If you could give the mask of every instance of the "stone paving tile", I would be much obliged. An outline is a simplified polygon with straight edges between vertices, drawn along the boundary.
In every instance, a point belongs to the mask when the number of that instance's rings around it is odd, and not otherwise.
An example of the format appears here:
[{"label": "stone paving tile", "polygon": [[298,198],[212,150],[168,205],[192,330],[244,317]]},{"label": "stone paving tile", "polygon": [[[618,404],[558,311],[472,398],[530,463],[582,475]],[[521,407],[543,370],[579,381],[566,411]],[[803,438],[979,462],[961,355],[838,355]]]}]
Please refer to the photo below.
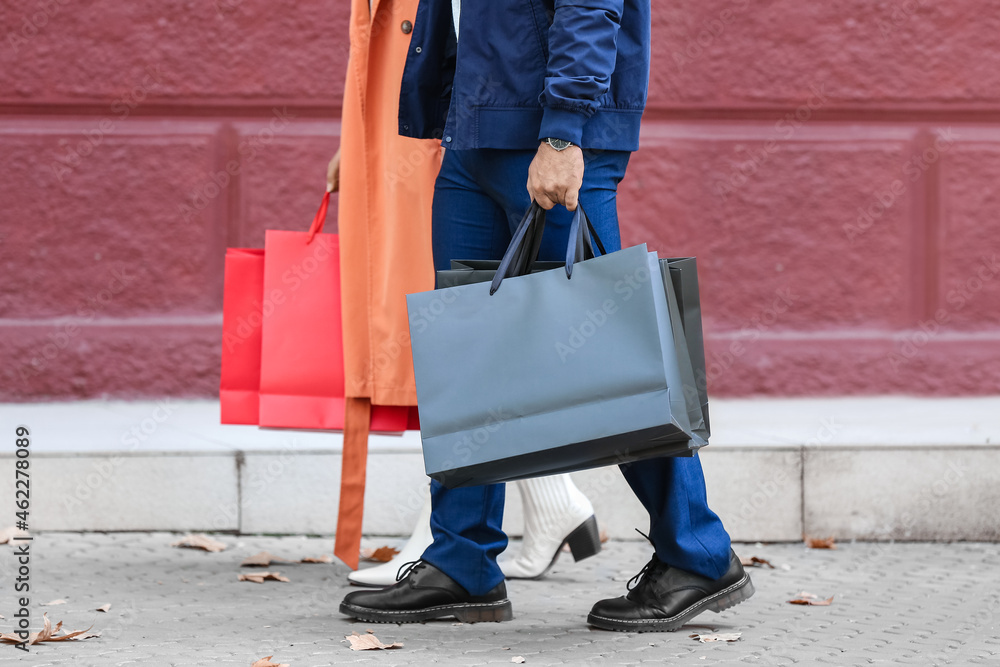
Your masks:
[{"label": "stone paving tile", "polygon": [[[73,630],[94,626],[103,636],[81,642],[36,646],[28,654],[0,645],[0,664],[40,666],[68,665],[88,667],[230,665],[246,667],[267,654],[294,667],[324,667],[334,665],[503,665],[519,654],[528,666],[656,665],[995,665],[1000,663],[1000,546],[993,544],[843,544],[835,550],[809,550],[800,545],[736,545],[737,553],[768,558],[777,569],[752,569],[757,596],[722,614],[704,614],[676,633],[612,633],[588,628],[584,620],[594,600],[623,594],[627,580],[648,560],[648,547],[639,542],[611,542],[600,555],[577,564],[564,556],[545,580],[508,582],[516,620],[502,624],[458,624],[450,620],[414,625],[359,624],[338,614],[337,607],[347,590],[345,565],[274,564],[268,569],[282,571],[292,582],[256,584],[236,581],[242,558],[262,550],[291,559],[331,552],[330,538],[215,536],[230,547],[218,554],[169,547],[176,535],[164,533],[45,533],[37,536],[32,547],[32,615],[37,628],[43,611]],[[16,605],[10,583],[15,564],[7,546],[0,546],[0,568],[4,589],[0,599],[0,628],[8,632]],[[372,629],[384,642],[403,641],[404,648],[392,651],[351,652],[343,636]],[[694,632],[742,632],[739,642],[704,645],[688,637]],[[787,604],[787,600],[803,590],[835,599],[830,607],[806,607]],[[371,546],[399,543],[399,539],[371,540]],[[66,605],[39,606],[53,599],[66,599]],[[106,602],[113,606],[108,614],[94,611]]]}]

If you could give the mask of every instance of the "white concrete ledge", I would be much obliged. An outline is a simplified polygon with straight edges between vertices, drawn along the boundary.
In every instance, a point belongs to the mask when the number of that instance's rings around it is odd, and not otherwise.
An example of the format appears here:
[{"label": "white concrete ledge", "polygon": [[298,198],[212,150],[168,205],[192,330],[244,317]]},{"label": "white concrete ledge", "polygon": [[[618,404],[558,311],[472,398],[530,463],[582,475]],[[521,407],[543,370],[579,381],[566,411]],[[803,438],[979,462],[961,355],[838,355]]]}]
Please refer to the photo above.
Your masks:
[{"label": "white concrete ledge", "polygon": [[[865,539],[931,539],[1000,540],[1000,527],[992,516],[1000,501],[1000,398],[856,398],[715,400],[712,404],[713,439],[702,455],[711,503],[737,541],[799,540],[803,534]],[[70,403],[0,404],[0,510],[14,507],[14,426],[24,424],[32,430],[32,528],[39,530],[229,530],[249,533],[330,534],[335,530],[342,444],[341,433],[269,429],[218,424],[218,402],[169,400],[157,402],[90,401]],[[408,534],[421,502],[424,477],[418,432],[394,435],[373,434],[370,444],[364,532],[371,535]],[[613,539],[639,538],[633,528],[646,529],[646,516],[616,467],[575,473],[573,478],[592,500],[602,526]],[[510,535],[519,535],[522,526],[519,494],[511,486],[504,523]]]}]

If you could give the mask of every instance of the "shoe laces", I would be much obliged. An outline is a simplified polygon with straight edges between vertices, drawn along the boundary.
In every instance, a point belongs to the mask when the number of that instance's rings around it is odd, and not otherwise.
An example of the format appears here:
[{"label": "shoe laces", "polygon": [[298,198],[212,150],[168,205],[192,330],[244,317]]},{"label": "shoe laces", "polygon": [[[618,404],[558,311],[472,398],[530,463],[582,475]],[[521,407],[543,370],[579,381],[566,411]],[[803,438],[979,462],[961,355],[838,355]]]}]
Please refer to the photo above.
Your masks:
[{"label": "shoe laces", "polygon": [[[627,584],[627,590],[630,591],[640,583],[644,575],[653,572],[655,564],[659,562],[654,552],[654,554],[652,558],[635,576],[631,578]],[[637,528],[634,530],[641,535],[655,547],[650,537]]]},{"label": "shoe laces", "polygon": [[633,589],[643,585],[647,580],[651,583],[655,583],[659,578],[663,570],[667,569],[654,553],[652,557],[635,576],[631,578],[627,584],[627,590],[632,591]]},{"label": "shoe laces", "polygon": [[408,576],[412,571],[423,563],[422,558],[417,560],[407,562],[401,565],[397,572],[396,579],[397,582]]}]

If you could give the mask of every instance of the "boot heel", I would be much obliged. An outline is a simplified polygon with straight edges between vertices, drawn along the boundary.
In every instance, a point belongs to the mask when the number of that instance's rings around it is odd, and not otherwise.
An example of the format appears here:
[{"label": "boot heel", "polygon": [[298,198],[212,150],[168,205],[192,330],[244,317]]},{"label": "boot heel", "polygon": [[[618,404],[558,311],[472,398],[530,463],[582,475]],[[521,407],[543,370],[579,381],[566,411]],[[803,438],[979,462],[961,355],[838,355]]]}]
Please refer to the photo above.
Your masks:
[{"label": "boot heel", "polygon": [[595,555],[601,551],[601,545],[597,521],[595,516],[592,516],[579,526],[567,537],[565,542],[568,544],[575,561],[579,561]]},{"label": "boot heel", "polygon": [[712,611],[718,613],[730,608],[748,599],[754,595],[755,589],[751,581],[748,577],[746,584],[740,587],[724,596],[712,601],[707,607]]},{"label": "boot heel", "polygon": [[509,600],[497,606],[485,607],[473,607],[456,609],[453,615],[459,621],[465,623],[488,622],[503,622],[513,620],[512,606]]}]

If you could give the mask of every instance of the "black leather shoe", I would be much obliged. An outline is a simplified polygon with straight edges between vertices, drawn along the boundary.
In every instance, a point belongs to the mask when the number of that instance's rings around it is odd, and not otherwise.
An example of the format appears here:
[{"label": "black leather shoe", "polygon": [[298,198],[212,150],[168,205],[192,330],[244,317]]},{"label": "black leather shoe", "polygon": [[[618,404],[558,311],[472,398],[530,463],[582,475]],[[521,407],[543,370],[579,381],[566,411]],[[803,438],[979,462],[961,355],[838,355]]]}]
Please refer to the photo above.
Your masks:
[{"label": "black leather shoe", "polygon": [[[755,592],[749,576],[744,570],[737,555],[731,551],[730,567],[720,579],[712,580],[687,571],[669,567],[655,556],[630,582],[628,595],[617,598],[604,600],[595,604],[588,618],[588,623],[602,629],[633,632],[674,631],[705,610],[720,612],[750,598]],[[630,585],[638,579],[637,586]]]},{"label": "black leather shoe", "polygon": [[440,570],[425,561],[417,561],[396,584],[376,591],[360,591],[349,593],[340,605],[340,612],[360,620],[377,623],[411,623],[452,616],[463,622],[508,621],[513,618],[511,602],[507,599],[505,584],[501,583],[484,595],[474,596]]}]

